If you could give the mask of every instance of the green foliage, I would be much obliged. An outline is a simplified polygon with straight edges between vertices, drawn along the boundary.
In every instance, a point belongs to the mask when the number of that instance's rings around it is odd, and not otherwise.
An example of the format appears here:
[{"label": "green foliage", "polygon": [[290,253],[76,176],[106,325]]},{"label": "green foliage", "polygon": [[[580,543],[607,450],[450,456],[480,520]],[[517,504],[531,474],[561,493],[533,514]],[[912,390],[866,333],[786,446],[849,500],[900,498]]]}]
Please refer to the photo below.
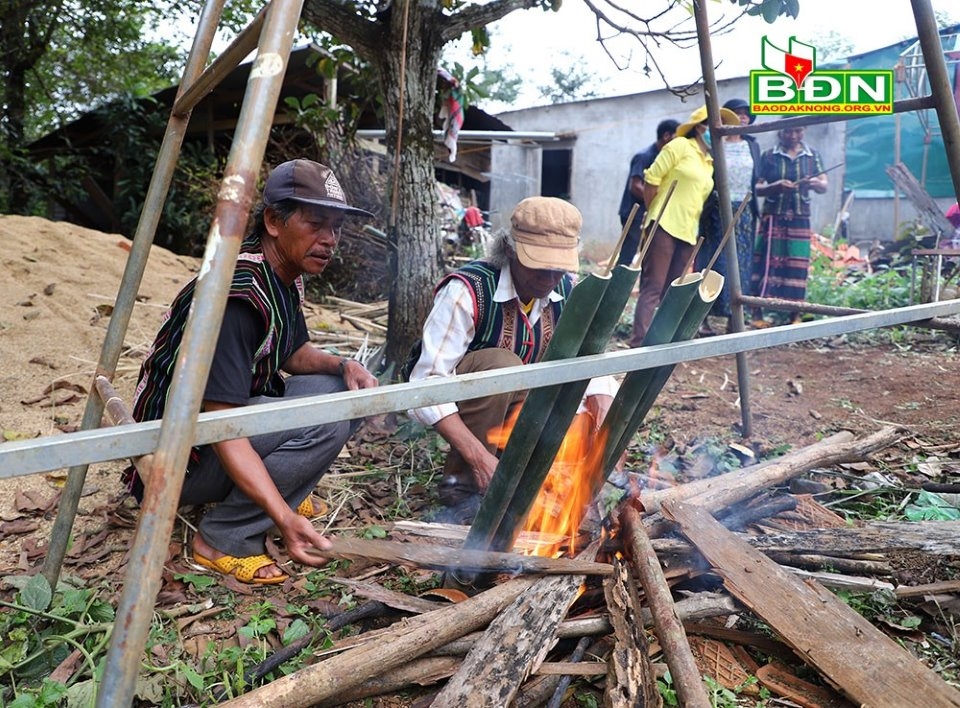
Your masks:
[{"label": "green foliage", "polygon": [[896,598],[890,591],[880,590],[870,593],[860,593],[841,589],[835,591],[836,596],[851,608],[867,619],[874,620],[879,618],[884,619],[889,619],[891,614],[896,611]]},{"label": "green foliage", "polygon": [[785,17],[798,18],[800,7],[800,0],[731,0],[731,2],[745,8],[748,15],[755,16],[762,16],[765,21],[772,24],[781,16]]},{"label": "green foliage", "polygon": [[[54,593],[42,574],[28,577],[5,577],[6,582],[20,588],[15,597],[15,602],[0,602],[6,610],[0,618],[0,685],[17,686],[15,698],[11,705],[34,706],[57,705],[72,686],[83,680],[96,679],[96,657],[105,651],[114,615],[112,607],[91,590],[62,583]],[[48,675],[75,649],[81,654],[81,665],[66,684],[50,681]]]},{"label": "green foliage", "polygon": [[871,310],[878,310],[904,307],[910,304],[910,273],[905,265],[890,267],[882,266],[871,273],[859,270],[837,270],[829,258],[818,252],[811,257],[807,288],[808,300],[826,305]]},{"label": "green foliage", "polygon": [[539,86],[538,90],[541,96],[554,104],[574,100],[586,99],[597,95],[593,87],[598,85],[598,80],[595,74],[582,68],[583,59],[568,53],[563,53],[561,60],[567,65],[563,66],[554,64],[551,68],[551,77],[554,83]]},{"label": "green foliage", "polygon": [[672,676],[668,670],[662,678],[657,678],[657,689],[663,700],[664,705],[669,706],[679,706],[679,699],[676,690],[673,685]]}]

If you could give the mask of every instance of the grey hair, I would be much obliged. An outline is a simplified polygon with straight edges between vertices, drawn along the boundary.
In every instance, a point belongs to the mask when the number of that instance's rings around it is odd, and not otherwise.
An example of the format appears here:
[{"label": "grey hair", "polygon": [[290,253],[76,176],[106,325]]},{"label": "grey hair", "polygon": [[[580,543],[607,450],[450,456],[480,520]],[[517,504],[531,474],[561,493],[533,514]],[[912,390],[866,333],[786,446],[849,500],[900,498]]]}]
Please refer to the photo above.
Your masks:
[{"label": "grey hair", "polygon": [[496,233],[492,242],[487,249],[484,260],[490,263],[492,267],[499,269],[508,265],[512,257],[516,252],[516,247],[515,240],[510,230],[501,228]]},{"label": "grey hair", "polygon": [[271,209],[280,219],[285,224],[300,208],[300,203],[295,200],[289,199],[281,200],[274,204],[267,205],[261,201],[255,208],[251,218],[251,226],[246,238],[261,237],[266,233],[265,218],[265,212],[267,208]]}]

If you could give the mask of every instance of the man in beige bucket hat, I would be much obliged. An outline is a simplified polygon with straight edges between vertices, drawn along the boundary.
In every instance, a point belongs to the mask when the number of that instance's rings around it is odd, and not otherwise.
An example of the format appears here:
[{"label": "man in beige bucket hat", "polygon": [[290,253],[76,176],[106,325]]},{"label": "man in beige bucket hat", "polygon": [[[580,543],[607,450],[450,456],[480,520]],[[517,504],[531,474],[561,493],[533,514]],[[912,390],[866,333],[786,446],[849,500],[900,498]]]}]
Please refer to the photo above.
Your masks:
[{"label": "man in beige bucket hat", "polygon": [[[582,216],[570,203],[554,197],[530,197],[520,202],[512,213],[510,230],[499,231],[486,257],[472,262],[443,278],[435,290],[434,305],[424,325],[422,340],[412,359],[411,381],[507,367],[541,361],[579,268],[579,246]],[[433,426],[451,446],[439,487],[440,502],[450,510],[441,519],[463,524],[471,521],[497,465],[497,444],[489,441],[489,433],[499,428],[526,396],[522,391],[410,410],[411,416],[425,425]],[[585,408],[601,421],[617,389],[611,376],[591,381],[585,396]]]}]

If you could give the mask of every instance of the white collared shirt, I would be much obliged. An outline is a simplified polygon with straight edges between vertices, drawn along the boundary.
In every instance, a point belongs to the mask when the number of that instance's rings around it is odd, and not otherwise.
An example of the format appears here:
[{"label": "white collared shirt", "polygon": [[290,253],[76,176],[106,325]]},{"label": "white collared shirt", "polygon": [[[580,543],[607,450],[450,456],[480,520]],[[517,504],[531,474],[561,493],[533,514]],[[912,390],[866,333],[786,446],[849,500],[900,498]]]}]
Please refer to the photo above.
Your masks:
[{"label": "white collared shirt", "polygon": [[[409,380],[414,381],[438,377],[449,377],[455,375],[457,366],[466,354],[475,335],[473,293],[469,285],[454,277],[435,295],[433,307],[424,324],[420,357],[410,373]],[[411,417],[425,425],[433,425],[440,420],[458,411],[457,403],[451,402],[407,411]],[[508,265],[501,268],[498,286],[493,296],[494,302],[507,302],[519,299]],[[618,385],[613,377],[603,377],[590,381],[585,396],[603,394],[614,396]],[[546,297],[535,299],[530,313],[526,315],[531,324],[538,322],[544,310],[550,303],[564,299],[560,293],[552,290]]]}]

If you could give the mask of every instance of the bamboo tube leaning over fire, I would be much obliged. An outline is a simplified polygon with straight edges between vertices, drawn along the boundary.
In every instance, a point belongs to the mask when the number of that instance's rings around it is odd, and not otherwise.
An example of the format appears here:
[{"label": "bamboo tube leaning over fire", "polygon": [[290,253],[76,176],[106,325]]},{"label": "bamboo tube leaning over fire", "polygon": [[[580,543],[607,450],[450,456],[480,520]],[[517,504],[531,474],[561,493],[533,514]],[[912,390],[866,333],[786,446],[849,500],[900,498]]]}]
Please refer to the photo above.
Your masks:
[{"label": "bamboo tube leaning over fire", "polygon": [[[522,523],[534,502],[554,460],[589,382],[575,381],[560,386],[548,404],[544,404],[528,395],[483,501],[464,544],[467,549],[504,550],[511,548]],[[582,332],[576,352],[571,352],[569,356],[596,354],[605,347],[610,338],[635,284],[640,269],[632,265],[616,267],[604,290],[597,296],[592,316],[587,320],[571,317],[568,301],[551,344],[558,338],[561,323],[570,322]],[[521,423],[527,411],[535,405],[544,407],[532,410],[528,418],[544,422],[532,430]],[[673,181],[654,223],[654,230],[677,185]],[[582,286],[578,285],[571,294],[571,300]],[[519,448],[523,454],[513,454],[512,448]],[[498,476],[510,478],[498,482]],[[590,323],[583,329],[583,321]]]},{"label": "bamboo tube leaning over fire", "polygon": [[[547,422],[549,413],[561,391],[562,384],[532,389],[527,395],[514,425],[514,429],[500,457],[498,464],[466,540],[465,548],[489,550],[487,532],[491,533],[499,524],[505,509],[505,501],[513,496],[521,479],[521,471],[526,469],[537,442]],[[590,274],[573,288],[542,360],[547,361],[575,357],[579,351],[587,332],[582,323],[593,319],[612,277]]]},{"label": "bamboo tube leaning over fire", "polygon": [[[748,195],[741,203],[705,269],[698,273],[691,273],[672,283],[658,309],[643,342],[643,346],[647,346],[690,339],[699,327],[711,307],[706,309],[699,318],[694,329],[685,336],[679,334],[679,329],[690,325],[685,319],[697,294],[709,301],[710,306],[719,295],[723,285],[723,277],[711,270],[731,235],[748,200]],[[629,443],[673,369],[672,365],[664,378],[661,369],[649,369],[628,373],[624,380],[607,416],[605,446],[603,461],[604,478],[610,473]],[[716,292],[709,286],[706,292],[700,292],[710,272],[720,278],[719,286],[715,284]],[[692,310],[691,318],[697,318],[696,311],[703,308],[704,301]],[[656,381],[659,385],[651,386]]]},{"label": "bamboo tube leaning over fire", "polygon": [[[698,297],[694,298],[682,316],[671,342],[680,342],[690,340],[696,333],[723,287],[724,277],[715,271],[710,271],[703,276],[697,291]],[[633,413],[618,442],[613,448],[607,448],[610,453],[608,457],[605,453],[604,462],[611,467],[604,467],[609,471],[625,449],[640,426],[676,365],[671,364],[655,368],[647,386],[636,403]]]},{"label": "bamboo tube leaning over fire", "polygon": [[[610,472],[622,453],[621,444],[624,439],[628,441],[632,434],[627,435],[627,431],[641,397],[654,377],[656,368],[629,371],[623,380],[602,426],[601,439],[605,441],[605,449],[602,466],[604,479]],[[696,296],[703,279],[703,274],[697,272],[687,274],[673,281],[658,308],[643,341],[643,346],[648,346],[667,343],[673,340],[684,313]]]},{"label": "bamboo tube leaning over fire", "polygon": [[[512,548],[518,534],[540,491],[576,414],[590,380],[581,380],[564,384],[548,415],[547,421],[536,444],[527,466],[522,473],[522,478],[511,498],[505,502],[501,519],[491,537],[489,549],[505,551]],[[596,314],[590,323],[578,354],[583,356],[602,352],[609,341],[636,283],[639,269],[620,265],[615,268],[611,281],[603,295]]]}]

